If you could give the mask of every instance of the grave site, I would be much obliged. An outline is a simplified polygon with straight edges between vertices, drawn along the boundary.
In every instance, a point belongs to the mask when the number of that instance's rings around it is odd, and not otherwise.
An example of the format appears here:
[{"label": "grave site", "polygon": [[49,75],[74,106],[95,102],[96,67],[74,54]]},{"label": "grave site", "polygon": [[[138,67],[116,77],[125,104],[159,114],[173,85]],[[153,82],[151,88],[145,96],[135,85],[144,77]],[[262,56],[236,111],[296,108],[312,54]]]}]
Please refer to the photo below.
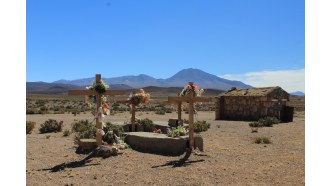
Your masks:
[{"label": "grave site", "polygon": [[[102,82],[101,74],[96,74],[95,83],[84,90],[69,90],[66,95],[27,95],[27,108],[32,105],[41,107],[45,110],[57,107],[49,112],[26,115],[27,124],[26,147],[26,175],[27,185],[305,185],[305,122],[304,97],[291,97],[279,87],[265,89],[270,91],[269,96],[269,105],[274,105],[274,111],[270,108],[260,114],[257,109],[250,115],[250,106],[246,104],[238,104],[239,101],[246,103],[245,99],[253,99],[255,106],[259,104],[258,98],[251,96],[253,89],[241,91],[244,97],[234,97],[240,95],[240,90],[232,89],[220,95],[210,95],[192,82],[187,82],[186,86],[176,96],[164,94],[153,98],[153,92],[147,92],[143,89],[131,90],[113,90]],[[273,90],[277,92],[281,90],[281,96],[277,93],[271,94]],[[289,108],[289,117],[286,113],[286,108]]]}]

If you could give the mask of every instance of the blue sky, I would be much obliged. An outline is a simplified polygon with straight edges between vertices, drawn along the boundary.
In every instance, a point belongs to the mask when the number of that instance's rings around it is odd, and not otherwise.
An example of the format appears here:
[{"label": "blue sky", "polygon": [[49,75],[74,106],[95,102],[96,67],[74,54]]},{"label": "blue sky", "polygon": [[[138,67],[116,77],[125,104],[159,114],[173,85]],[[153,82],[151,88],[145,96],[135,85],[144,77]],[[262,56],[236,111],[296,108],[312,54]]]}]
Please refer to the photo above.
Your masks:
[{"label": "blue sky", "polygon": [[50,82],[60,79],[74,79],[94,76],[96,72],[101,73],[103,77],[113,77],[127,75],[147,74],[159,78],[167,78],[184,68],[197,68],[228,79],[239,80],[255,86],[280,85],[291,91],[299,90],[304,91],[305,57],[305,12],[304,1],[300,0],[207,0],[160,0],[156,1],[148,0],[141,1],[136,0],[26,0],[27,11],[26,18],[27,39],[26,52],[27,81],[41,81]]}]

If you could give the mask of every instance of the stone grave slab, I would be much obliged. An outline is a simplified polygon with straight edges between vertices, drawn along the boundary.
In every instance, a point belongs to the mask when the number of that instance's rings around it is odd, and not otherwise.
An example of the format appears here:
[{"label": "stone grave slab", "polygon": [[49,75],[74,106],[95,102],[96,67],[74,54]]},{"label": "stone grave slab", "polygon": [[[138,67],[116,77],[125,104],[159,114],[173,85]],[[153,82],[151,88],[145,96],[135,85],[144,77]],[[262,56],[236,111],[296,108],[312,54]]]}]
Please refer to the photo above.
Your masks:
[{"label": "stone grave slab", "polygon": [[[163,134],[143,132],[128,132],[127,134],[126,132],[125,142],[130,145],[132,149],[142,152],[157,154],[164,155],[178,156],[183,154],[189,146],[188,147],[189,141],[189,137],[187,136],[183,136],[176,138],[168,137],[167,135]],[[200,150],[203,150],[203,140],[201,136],[196,136],[195,139],[195,143]]]}]

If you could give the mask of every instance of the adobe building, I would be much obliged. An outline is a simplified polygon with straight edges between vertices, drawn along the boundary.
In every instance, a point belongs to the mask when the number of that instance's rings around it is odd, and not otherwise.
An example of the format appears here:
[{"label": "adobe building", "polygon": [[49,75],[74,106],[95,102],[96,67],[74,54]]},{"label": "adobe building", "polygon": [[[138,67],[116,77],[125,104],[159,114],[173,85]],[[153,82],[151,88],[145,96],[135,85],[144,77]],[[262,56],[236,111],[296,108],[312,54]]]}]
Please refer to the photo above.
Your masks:
[{"label": "adobe building", "polygon": [[293,118],[293,107],[286,106],[287,100],[288,102],[290,98],[290,94],[285,91],[280,87],[275,87],[254,88],[244,89],[237,89],[234,87],[230,90],[221,94],[216,97],[215,114],[215,120],[237,120],[250,121],[257,120],[266,116],[275,117],[279,119],[284,122],[291,122]]}]

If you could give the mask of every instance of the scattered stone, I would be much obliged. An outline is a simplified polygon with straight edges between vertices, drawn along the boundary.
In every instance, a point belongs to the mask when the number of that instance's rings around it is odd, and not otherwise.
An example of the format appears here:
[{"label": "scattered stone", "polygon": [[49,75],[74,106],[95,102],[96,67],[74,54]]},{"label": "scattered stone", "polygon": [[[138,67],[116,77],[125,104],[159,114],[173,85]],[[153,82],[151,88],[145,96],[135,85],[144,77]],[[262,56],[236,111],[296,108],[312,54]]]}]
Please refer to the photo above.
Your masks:
[{"label": "scattered stone", "polygon": [[112,153],[112,148],[111,150],[108,146],[102,145],[101,145],[95,149],[96,155],[97,157],[101,157],[106,158],[110,157]]},{"label": "scattered stone", "polygon": [[77,148],[82,151],[91,151],[97,147],[96,139],[80,139],[78,143],[79,147]]},{"label": "scattered stone", "polygon": [[177,119],[169,119],[168,124],[171,128],[172,127],[176,128],[179,124],[179,120]]},{"label": "scattered stone", "polygon": [[195,149],[196,148],[197,148],[201,151],[203,152],[204,151],[203,146],[203,140],[202,136],[197,134],[197,135],[194,136]]}]

